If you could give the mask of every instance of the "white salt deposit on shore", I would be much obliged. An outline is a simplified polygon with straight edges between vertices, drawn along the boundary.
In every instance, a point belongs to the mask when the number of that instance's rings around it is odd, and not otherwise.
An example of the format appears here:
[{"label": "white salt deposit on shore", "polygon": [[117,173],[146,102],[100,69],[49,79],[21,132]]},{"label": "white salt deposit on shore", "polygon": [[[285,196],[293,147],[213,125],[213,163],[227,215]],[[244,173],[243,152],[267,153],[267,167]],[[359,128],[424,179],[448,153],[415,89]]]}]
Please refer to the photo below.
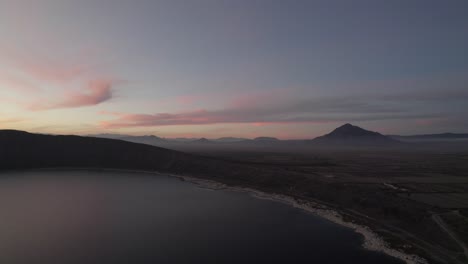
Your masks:
[{"label": "white salt deposit on shore", "polygon": [[217,190],[223,189],[228,190],[248,193],[257,198],[270,200],[287,204],[314,214],[326,219],[332,222],[352,229],[364,237],[363,247],[368,250],[381,252],[404,261],[408,264],[427,264],[428,262],[424,259],[418,256],[412,254],[408,254],[398,250],[390,248],[388,244],[378,235],[369,228],[370,227],[360,225],[344,220],[342,215],[337,211],[320,204],[309,201],[297,199],[286,195],[265,193],[254,189],[241,187],[233,187],[220,183],[214,181],[176,175],[171,175],[192,183],[196,184],[202,187]]}]

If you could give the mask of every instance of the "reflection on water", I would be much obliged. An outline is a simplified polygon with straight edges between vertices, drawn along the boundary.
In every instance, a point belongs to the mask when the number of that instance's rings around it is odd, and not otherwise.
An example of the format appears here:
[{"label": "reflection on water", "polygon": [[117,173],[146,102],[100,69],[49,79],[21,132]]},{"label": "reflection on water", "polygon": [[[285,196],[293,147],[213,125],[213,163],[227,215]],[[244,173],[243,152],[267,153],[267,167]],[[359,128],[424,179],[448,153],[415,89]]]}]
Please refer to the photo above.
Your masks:
[{"label": "reflection on water", "polygon": [[270,201],[256,199],[243,193],[206,190],[174,178],[134,173],[82,171],[31,171],[31,172],[0,173],[0,263],[16,264],[53,263],[203,263],[400,263],[395,260],[381,254],[364,250],[360,247],[361,238],[352,231],[291,207]]}]

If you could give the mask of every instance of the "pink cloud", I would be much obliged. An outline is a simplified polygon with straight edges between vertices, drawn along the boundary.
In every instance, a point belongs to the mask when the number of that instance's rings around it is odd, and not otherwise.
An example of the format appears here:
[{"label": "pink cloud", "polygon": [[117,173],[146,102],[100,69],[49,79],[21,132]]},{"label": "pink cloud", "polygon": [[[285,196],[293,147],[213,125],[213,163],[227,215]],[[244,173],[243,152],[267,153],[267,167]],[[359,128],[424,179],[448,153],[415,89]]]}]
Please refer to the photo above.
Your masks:
[{"label": "pink cloud", "polygon": [[111,99],[113,95],[112,92],[112,81],[103,79],[101,80],[94,80],[89,82],[87,86],[83,87],[80,91],[66,91],[61,98],[54,102],[40,102],[32,104],[28,107],[32,110],[43,110],[59,108],[72,108],[79,107],[96,105],[102,103]]},{"label": "pink cloud", "polygon": [[234,104],[227,108],[216,110],[207,110],[203,109],[172,113],[140,114],[127,114],[121,113],[114,119],[101,122],[101,127],[108,128],[143,127],[181,125],[197,125],[231,123],[243,123],[255,126],[262,126],[276,124],[292,124],[309,123],[320,124],[332,122],[366,121],[408,119],[432,118],[435,114],[411,113],[402,111],[400,107],[396,108],[378,104],[376,100],[369,100],[369,98],[353,98],[346,100],[340,97],[324,98],[302,98],[295,100],[291,100],[291,95],[278,92],[277,94],[260,93],[254,96],[247,95],[239,98],[243,98],[247,100],[234,100]]},{"label": "pink cloud", "polygon": [[187,112],[175,113],[142,114],[120,114],[116,119],[108,121],[102,121],[101,126],[105,128],[141,127],[158,126],[185,125],[201,125],[227,123],[252,123],[255,125],[280,124],[297,123],[308,123],[323,122],[323,120],[318,121],[314,119],[306,119],[291,117],[281,117],[271,116],[267,113],[244,111],[240,109],[229,109],[214,111],[210,111],[202,109]]},{"label": "pink cloud", "polygon": [[270,124],[272,123],[266,122],[255,122],[251,125],[258,127],[262,127]]},{"label": "pink cloud", "polygon": [[114,120],[101,122],[101,125],[106,128],[132,127],[135,126],[159,126],[176,125],[203,124],[216,123],[217,117],[211,113],[205,110],[196,110],[194,111],[176,114],[164,113],[160,113],[152,115],[150,114],[124,114]]},{"label": "pink cloud", "polygon": [[[25,106],[28,110],[43,110],[61,108],[72,108],[96,105],[109,100],[113,97],[113,85],[117,82],[103,76],[96,71],[91,71],[90,64],[77,63],[73,64],[65,63],[56,60],[52,60],[41,58],[32,58],[17,52],[12,52],[12,54],[1,54],[8,63],[9,67],[13,67],[16,75],[0,73],[0,87],[5,87],[9,89],[23,92],[24,98],[19,96],[17,104]],[[39,84],[42,89],[38,88],[35,84]]]}]

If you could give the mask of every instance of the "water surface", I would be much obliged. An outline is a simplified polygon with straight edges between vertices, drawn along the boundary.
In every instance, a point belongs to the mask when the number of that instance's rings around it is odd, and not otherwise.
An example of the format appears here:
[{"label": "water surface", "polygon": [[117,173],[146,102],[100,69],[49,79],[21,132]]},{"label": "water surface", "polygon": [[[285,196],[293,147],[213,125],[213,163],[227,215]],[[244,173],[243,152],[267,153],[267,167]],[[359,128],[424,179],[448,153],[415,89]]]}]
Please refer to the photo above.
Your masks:
[{"label": "water surface", "polygon": [[401,262],[382,254],[365,250],[361,247],[362,237],[353,231],[301,210],[276,202],[254,198],[245,193],[222,190],[213,191],[175,178],[141,173],[82,171],[29,171],[0,173],[0,263],[16,264],[55,263],[71,264],[140,263],[332,263],[392,264]]}]

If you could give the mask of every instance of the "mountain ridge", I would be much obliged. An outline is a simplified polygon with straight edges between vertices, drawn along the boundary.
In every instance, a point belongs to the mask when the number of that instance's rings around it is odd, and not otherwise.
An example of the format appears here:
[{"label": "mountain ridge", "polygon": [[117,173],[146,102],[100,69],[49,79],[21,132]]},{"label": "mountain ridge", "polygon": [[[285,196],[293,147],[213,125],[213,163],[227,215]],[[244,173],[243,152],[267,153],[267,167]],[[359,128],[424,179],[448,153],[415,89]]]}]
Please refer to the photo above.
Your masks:
[{"label": "mountain ridge", "polygon": [[[142,138],[151,139],[156,139],[170,143],[180,143],[191,142],[199,140],[204,138],[210,141],[218,143],[243,143],[258,140],[256,141],[261,141],[265,138],[265,141],[309,141],[325,136],[325,135],[314,137],[316,138],[292,139],[280,139],[272,137],[262,136],[254,138],[231,137],[209,138],[201,137],[203,138],[169,138],[161,137],[154,135],[150,135],[138,136],[122,134],[103,133],[101,134],[89,134],[83,136],[92,137],[118,139],[129,140],[127,141],[134,142]],[[455,133],[451,132],[428,134],[401,135],[395,134],[384,135],[383,134],[363,129],[363,130],[374,133],[380,134],[389,138],[396,139],[428,138],[447,139],[468,138],[468,133]],[[347,123],[335,129],[335,130],[346,125],[360,128],[359,126],[355,126],[349,123]]]},{"label": "mountain ridge", "polygon": [[396,144],[400,143],[400,142],[389,137],[383,135],[377,132],[367,130],[357,126],[347,123],[326,134],[318,137],[311,141],[318,144],[343,145],[385,145]]}]

